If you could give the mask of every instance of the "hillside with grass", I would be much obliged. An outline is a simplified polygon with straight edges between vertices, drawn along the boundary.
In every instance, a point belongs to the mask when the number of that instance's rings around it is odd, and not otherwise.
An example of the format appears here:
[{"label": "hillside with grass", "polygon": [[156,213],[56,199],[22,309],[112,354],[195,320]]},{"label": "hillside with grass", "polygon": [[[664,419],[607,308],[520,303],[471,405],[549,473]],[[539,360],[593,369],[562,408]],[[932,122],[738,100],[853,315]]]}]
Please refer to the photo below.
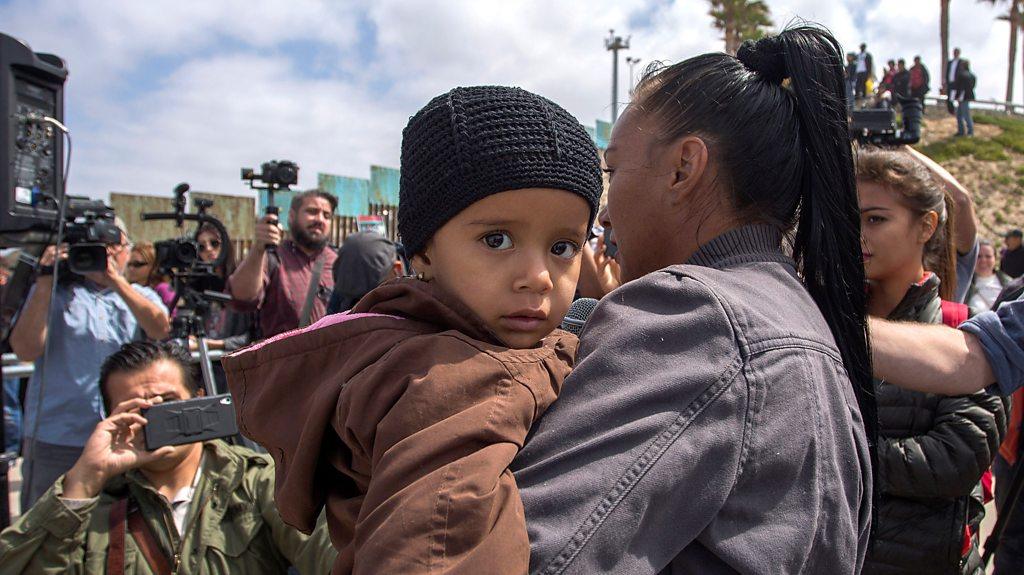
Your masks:
[{"label": "hillside with grass", "polygon": [[954,137],[956,130],[955,118],[938,109],[929,109],[922,130],[922,141],[918,148],[944,166],[973,193],[980,224],[979,233],[1001,245],[999,239],[1009,228],[1024,227],[1024,118],[975,112],[975,138]]}]

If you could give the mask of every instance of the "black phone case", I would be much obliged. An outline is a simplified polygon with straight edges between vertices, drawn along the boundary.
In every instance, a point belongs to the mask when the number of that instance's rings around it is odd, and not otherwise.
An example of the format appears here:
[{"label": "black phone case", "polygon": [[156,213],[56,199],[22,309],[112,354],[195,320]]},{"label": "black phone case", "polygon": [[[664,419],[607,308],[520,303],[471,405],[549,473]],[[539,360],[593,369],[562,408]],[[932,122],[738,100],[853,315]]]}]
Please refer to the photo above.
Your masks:
[{"label": "black phone case", "polygon": [[146,448],[150,450],[169,445],[180,445],[236,435],[238,431],[233,401],[229,393],[207,397],[203,397],[157,404],[141,413],[148,420],[145,429]]}]

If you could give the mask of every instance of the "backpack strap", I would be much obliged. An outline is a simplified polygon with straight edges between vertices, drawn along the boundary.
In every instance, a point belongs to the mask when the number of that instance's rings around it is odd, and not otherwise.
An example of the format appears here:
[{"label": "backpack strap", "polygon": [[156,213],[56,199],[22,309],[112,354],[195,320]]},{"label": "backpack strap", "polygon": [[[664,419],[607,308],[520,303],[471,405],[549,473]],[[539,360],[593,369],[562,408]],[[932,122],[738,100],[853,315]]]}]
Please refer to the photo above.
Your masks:
[{"label": "backpack strap", "polygon": [[109,540],[106,567],[106,573],[110,575],[124,575],[125,549],[126,523],[128,501],[126,497],[115,500],[110,509],[109,516]]},{"label": "backpack strap", "polygon": [[942,321],[944,325],[955,328],[968,319],[969,309],[967,305],[961,303],[941,300]]},{"label": "backpack strap", "polygon": [[171,575],[171,566],[167,556],[160,547],[155,536],[136,505],[129,511],[129,497],[125,496],[114,500],[109,513],[109,540],[107,558],[106,573],[110,575],[125,575],[126,532],[130,532],[139,550],[149,567],[150,571],[157,575]]}]

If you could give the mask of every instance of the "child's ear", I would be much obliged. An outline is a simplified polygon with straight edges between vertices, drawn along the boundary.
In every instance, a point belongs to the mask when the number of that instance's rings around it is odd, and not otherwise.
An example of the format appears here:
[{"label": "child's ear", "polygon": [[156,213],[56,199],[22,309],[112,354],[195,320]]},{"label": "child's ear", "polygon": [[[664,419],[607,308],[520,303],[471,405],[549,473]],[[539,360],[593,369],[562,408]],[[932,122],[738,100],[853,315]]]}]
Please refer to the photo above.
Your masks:
[{"label": "child's ear", "polygon": [[421,279],[428,280],[432,277],[431,263],[429,255],[429,246],[422,252],[411,257],[412,272]]}]

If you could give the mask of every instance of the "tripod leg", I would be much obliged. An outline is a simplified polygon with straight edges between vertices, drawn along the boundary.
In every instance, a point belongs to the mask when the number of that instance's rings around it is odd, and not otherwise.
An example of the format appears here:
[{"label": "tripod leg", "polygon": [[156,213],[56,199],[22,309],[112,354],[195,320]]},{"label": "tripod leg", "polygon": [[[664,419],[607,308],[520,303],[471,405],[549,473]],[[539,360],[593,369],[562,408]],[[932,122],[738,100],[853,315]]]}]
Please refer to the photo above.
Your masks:
[{"label": "tripod leg", "polygon": [[1014,470],[1010,488],[1006,499],[1001,507],[997,509],[997,519],[996,524],[992,532],[985,542],[982,560],[983,567],[987,568],[998,547],[1002,535],[1005,530],[1024,488],[1024,462],[1018,461]]},{"label": "tripod leg", "polygon": [[205,392],[208,397],[216,394],[212,364],[209,355],[209,350],[206,338],[200,335],[197,339],[200,358],[200,364],[204,385]]}]

